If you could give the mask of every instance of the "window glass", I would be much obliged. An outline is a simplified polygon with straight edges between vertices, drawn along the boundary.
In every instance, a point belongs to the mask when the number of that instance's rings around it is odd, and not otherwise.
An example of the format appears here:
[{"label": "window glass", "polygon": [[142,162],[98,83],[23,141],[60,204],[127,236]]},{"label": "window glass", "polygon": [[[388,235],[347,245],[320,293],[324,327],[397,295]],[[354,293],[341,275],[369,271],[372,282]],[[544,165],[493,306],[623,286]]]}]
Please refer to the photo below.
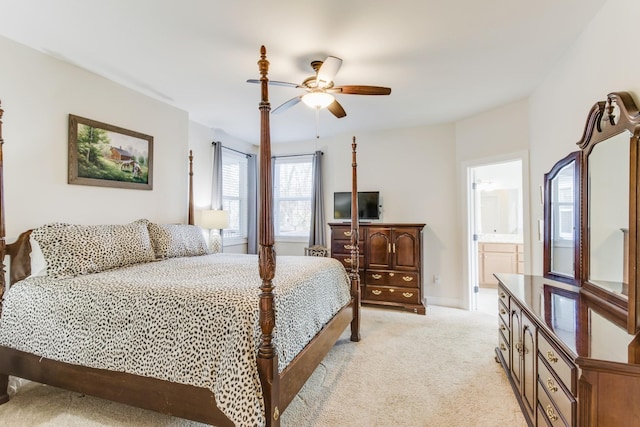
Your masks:
[{"label": "window glass", "polygon": [[313,180],[312,165],[312,155],[307,156],[279,157],[275,158],[274,177],[274,231],[277,236],[308,236],[310,231],[311,213],[312,184]]},{"label": "window glass", "polygon": [[236,237],[240,238],[247,237],[247,160],[246,156],[232,151],[223,149],[222,153],[223,209],[229,212],[229,226],[224,231],[225,238],[231,238]]}]

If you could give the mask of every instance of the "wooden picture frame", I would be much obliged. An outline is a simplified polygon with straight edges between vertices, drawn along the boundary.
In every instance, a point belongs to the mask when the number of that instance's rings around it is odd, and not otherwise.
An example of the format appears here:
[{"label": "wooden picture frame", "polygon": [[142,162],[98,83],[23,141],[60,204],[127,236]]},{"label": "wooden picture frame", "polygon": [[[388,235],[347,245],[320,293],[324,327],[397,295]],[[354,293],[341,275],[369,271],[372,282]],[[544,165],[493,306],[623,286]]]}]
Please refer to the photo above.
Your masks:
[{"label": "wooden picture frame", "polygon": [[148,190],[153,189],[153,136],[148,135],[89,119],[69,114],[68,167],[68,184]]}]

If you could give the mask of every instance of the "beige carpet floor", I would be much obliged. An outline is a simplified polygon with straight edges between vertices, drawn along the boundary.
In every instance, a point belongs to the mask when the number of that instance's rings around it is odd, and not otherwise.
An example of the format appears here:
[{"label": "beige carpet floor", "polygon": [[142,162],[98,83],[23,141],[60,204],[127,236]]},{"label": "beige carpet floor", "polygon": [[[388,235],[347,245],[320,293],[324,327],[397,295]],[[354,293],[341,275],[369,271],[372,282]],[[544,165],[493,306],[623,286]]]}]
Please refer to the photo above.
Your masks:
[{"label": "beige carpet floor", "polygon": [[[526,425],[505,374],[494,359],[494,350],[497,340],[497,315],[434,306],[428,307],[426,317],[404,312],[364,307],[362,311],[362,342],[352,344],[345,333],[282,416],[282,424],[287,427],[328,426],[366,427],[379,426],[435,427],[440,426],[500,426],[517,427]],[[0,407],[0,425],[20,427],[50,426],[79,427],[107,426],[112,427],[150,426],[195,427],[201,424],[22,380],[12,379],[11,401]]]}]

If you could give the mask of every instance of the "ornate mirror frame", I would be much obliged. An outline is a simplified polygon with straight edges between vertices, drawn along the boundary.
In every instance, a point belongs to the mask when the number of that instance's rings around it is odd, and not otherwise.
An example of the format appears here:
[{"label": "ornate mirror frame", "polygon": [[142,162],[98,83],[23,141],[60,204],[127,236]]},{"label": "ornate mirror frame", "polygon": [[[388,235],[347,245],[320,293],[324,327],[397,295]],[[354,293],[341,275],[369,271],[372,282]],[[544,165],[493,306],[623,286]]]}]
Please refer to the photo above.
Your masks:
[{"label": "ornate mirror frame", "polygon": [[[582,253],[582,285],[581,292],[586,299],[604,311],[617,323],[631,334],[635,334],[640,331],[640,293],[637,270],[640,265],[638,254],[638,239],[640,203],[639,191],[640,169],[639,145],[640,131],[640,113],[630,94],[626,92],[615,92],[608,95],[606,101],[596,103],[589,113],[582,138],[577,144],[582,149],[581,219]],[[609,291],[590,280],[590,253],[591,239],[589,227],[589,200],[590,194],[589,157],[595,146],[623,133],[629,136],[629,205],[628,238],[623,247],[623,268],[628,283],[621,283],[627,298]]]},{"label": "ornate mirror frame", "polygon": [[[579,286],[582,278],[581,267],[581,202],[582,151],[575,151],[558,161],[549,172],[544,175],[544,277]],[[558,219],[558,213],[555,196],[559,174],[573,164],[573,178],[571,182],[572,188],[570,189],[572,198],[571,214],[572,224],[571,236],[566,238],[566,253],[572,256],[571,265],[566,265],[567,268],[571,268],[572,272],[564,274],[554,267],[556,254],[554,253],[555,243],[560,238],[556,235]]]}]

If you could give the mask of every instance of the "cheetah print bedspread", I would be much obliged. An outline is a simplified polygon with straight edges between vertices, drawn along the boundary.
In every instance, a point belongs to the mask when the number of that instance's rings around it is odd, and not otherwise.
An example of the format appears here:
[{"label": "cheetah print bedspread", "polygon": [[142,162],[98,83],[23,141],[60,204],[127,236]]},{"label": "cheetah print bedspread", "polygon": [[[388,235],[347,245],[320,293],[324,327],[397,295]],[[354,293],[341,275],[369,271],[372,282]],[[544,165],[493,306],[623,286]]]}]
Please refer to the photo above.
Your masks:
[{"label": "cheetah print bedspread", "polygon": [[[260,332],[258,303],[260,282],[257,255],[215,254],[211,255],[170,259],[134,265],[99,273],[58,280],[47,277],[31,277],[16,284],[6,293],[0,323],[0,345],[73,364],[124,372],[207,388],[214,392],[219,407],[237,426],[259,426],[265,423],[261,388],[256,363]],[[276,329],[274,339],[279,359],[279,371],[283,370],[333,315],[350,300],[349,283],[344,267],[331,257],[277,257],[275,284]]]}]

